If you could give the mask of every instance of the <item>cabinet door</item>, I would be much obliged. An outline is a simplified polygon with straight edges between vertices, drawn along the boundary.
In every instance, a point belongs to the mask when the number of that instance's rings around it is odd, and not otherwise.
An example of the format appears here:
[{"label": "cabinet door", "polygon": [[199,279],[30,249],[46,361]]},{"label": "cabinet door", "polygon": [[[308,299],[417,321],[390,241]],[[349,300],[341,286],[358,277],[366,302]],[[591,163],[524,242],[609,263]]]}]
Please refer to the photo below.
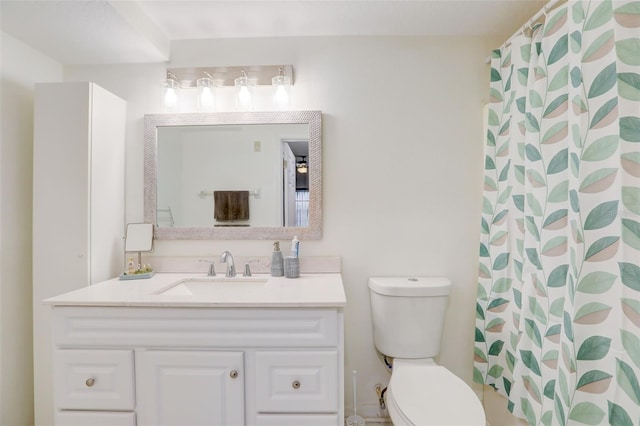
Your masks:
[{"label": "cabinet door", "polygon": [[136,377],[137,383],[136,392],[139,403],[137,412],[138,425],[147,426],[202,426],[231,426],[244,424],[244,369],[243,352],[177,351],[144,351],[136,354]]}]

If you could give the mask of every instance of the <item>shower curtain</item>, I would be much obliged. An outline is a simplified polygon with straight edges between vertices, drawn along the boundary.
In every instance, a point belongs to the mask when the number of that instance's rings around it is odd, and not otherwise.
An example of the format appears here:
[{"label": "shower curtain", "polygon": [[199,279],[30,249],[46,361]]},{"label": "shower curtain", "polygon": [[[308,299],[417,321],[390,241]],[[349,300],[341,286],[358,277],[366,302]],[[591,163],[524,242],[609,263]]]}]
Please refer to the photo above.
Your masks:
[{"label": "shower curtain", "polygon": [[533,425],[599,424],[640,425],[640,1],[571,1],[547,13],[543,24],[537,24],[514,37],[509,45],[492,52],[481,232],[473,381],[490,386],[508,398],[508,410]]}]

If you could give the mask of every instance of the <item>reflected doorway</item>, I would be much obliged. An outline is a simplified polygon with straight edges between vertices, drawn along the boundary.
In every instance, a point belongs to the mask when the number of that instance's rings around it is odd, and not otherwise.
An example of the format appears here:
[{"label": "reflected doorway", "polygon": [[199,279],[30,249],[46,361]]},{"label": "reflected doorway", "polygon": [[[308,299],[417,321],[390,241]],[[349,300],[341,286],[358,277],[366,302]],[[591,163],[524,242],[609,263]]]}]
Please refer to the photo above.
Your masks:
[{"label": "reflected doorway", "polygon": [[309,188],[308,169],[306,161],[309,153],[308,143],[307,139],[282,139],[283,165],[283,226],[305,227],[309,225]]}]

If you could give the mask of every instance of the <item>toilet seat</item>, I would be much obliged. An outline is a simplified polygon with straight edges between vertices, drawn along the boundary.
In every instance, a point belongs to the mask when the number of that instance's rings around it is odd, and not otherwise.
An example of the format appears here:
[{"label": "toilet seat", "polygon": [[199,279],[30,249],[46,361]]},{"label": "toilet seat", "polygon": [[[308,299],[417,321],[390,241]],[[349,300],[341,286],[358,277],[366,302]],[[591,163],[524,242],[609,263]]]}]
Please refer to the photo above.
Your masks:
[{"label": "toilet seat", "polygon": [[484,426],[486,422],[483,408],[479,399],[467,384],[458,377],[445,368],[436,364],[430,359],[394,359],[393,371],[386,395],[389,413],[395,426],[413,425],[418,426]]}]

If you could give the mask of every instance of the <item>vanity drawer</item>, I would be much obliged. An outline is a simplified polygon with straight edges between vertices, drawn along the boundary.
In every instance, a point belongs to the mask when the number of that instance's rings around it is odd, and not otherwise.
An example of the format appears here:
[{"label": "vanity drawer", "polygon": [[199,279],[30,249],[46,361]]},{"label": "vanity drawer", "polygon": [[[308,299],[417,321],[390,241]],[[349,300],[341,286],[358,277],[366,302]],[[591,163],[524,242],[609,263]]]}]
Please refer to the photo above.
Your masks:
[{"label": "vanity drawer", "polygon": [[55,415],[55,426],[85,426],[89,425],[94,426],[136,426],[136,422],[135,413],[131,412],[101,412],[97,411],[93,412],[89,411],[58,411]]},{"label": "vanity drawer", "polygon": [[335,413],[338,409],[338,356],[337,351],[260,351],[255,353],[256,375],[256,403],[257,411],[261,413]]},{"label": "vanity drawer", "polygon": [[307,426],[339,426],[338,414],[266,414],[264,415],[258,415],[256,419],[256,426],[298,426],[302,425]]},{"label": "vanity drawer", "polygon": [[133,352],[129,350],[85,350],[68,349],[54,351],[54,395],[56,408],[63,410],[134,410],[134,396]]}]

